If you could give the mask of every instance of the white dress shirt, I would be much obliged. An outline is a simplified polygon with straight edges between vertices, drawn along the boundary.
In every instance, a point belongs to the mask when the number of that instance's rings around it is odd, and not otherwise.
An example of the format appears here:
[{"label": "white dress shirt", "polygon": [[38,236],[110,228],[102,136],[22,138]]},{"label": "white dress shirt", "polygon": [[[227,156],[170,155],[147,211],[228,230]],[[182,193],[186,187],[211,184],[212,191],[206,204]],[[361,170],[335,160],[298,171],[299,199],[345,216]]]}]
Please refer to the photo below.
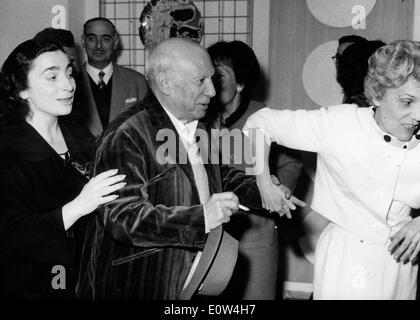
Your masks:
[{"label": "white dress shirt", "polygon": [[104,81],[107,85],[113,73],[113,64],[111,63],[107,65],[104,69],[98,69],[92,66],[88,63],[86,63],[86,70],[90,77],[93,79],[96,84],[99,84],[99,72],[103,71],[104,73],[103,81]]}]

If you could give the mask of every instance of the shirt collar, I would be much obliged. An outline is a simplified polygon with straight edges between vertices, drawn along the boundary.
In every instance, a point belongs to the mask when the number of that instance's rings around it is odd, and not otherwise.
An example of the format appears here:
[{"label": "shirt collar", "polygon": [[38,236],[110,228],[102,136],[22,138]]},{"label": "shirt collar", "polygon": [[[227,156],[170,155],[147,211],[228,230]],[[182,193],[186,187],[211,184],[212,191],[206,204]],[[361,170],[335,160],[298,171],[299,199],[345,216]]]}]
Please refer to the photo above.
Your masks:
[{"label": "shirt collar", "polygon": [[162,105],[163,108],[168,115],[170,119],[182,140],[188,144],[192,144],[194,141],[195,132],[198,124],[198,120],[192,121],[191,122],[181,121],[174,116],[169,110]]},{"label": "shirt collar", "polygon": [[105,73],[103,80],[104,80],[105,84],[108,84],[108,82],[110,79],[113,73],[113,63],[109,63],[103,70],[99,69],[92,66],[87,62],[86,65],[86,70],[89,75],[94,81],[96,83],[100,82],[99,81],[99,72],[102,71]]}]

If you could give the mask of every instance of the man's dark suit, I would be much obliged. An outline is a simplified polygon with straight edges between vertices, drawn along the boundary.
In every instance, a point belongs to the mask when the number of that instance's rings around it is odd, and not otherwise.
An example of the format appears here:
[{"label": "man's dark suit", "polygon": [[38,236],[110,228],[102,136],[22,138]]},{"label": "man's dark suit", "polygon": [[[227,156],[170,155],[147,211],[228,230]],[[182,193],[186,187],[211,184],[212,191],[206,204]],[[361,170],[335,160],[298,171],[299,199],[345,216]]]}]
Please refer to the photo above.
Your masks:
[{"label": "man's dark suit", "polygon": [[[98,147],[95,162],[95,174],[114,168],[119,168],[119,174],[126,174],[127,185],[119,191],[118,199],[102,207],[88,233],[83,253],[82,268],[77,290],[78,297],[83,299],[126,298],[143,299],[178,299],[196,253],[203,248],[206,240],[203,206],[201,204],[190,163],[161,164],[156,160],[157,150],[164,142],[155,140],[160,129],[170,129],[176,133],[177,145],[182,148],[177,132],[165,111],[154,96],[150,94],[146,98],[115,120],[106,131]],[[242,204],[253,207],[262,205],[254,179],[245,177],[242,172],[215,164],[205,165],[208,177],[210,194],[231,190],[237,194]]]},{"label": "man's dark suit", "polygon": [[[109,114],[109,121],[111,121],[120,114],[127,110],[137,102],[143,99],[146,95],[148,91],[148,87],[144,76],[136,71],[114,64],[113,66],[112,85],[112,89]],[[96,138],[102,133],[103,128],[92,91],[89,76],[86,70],[86,66],[83,66],[79,81],[77,83],[78,86],[76,90],[75,102],[71,116],[78,122],[86,127]]]}]

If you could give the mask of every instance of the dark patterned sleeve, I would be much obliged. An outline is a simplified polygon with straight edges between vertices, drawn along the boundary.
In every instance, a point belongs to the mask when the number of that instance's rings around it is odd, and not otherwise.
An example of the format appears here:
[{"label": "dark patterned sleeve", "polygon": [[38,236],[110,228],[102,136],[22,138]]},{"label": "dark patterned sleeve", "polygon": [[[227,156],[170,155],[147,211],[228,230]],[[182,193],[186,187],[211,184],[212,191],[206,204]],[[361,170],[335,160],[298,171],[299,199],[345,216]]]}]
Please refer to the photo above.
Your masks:
[{"label": "dark patterned sleeve", "polygon": [[228,165],[222,165],[221,168],[222,179],[223,187],[223,191],[231,191],[235,193],[238,197],[241,204],[249,208],[256,210],[266,210],[262,208],[260,193],[257,186],[255,176],[250,175],[246,175],[243,171],[235,168]]}]

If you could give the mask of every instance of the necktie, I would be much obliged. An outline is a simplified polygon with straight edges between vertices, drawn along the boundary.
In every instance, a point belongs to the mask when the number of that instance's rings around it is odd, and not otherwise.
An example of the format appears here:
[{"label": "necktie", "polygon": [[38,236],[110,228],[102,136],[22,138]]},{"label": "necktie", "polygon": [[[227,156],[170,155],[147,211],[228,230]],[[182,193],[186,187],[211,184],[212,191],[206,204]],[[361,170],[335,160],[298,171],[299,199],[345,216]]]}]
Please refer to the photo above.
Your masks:
[{"label": "necktie", "polygon": [[105,85],[105,83],[103,79],[105,74],[103,71],[100,71],[98,75],[99,75],[99,78],[98,85],[101,90]]}]

